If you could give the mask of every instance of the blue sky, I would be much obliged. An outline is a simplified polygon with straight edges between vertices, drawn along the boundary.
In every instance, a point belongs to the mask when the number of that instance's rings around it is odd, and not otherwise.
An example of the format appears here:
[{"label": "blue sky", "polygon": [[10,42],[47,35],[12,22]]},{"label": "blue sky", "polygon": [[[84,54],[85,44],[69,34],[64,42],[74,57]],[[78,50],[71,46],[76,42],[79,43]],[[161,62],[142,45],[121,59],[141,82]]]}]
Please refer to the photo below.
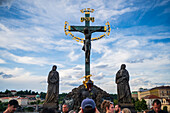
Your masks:
[{"label": "blue sky", "polygon": [[[65,35],[64,30],[64,22],[68,21],[70,25],[84,25],[79,19],[85,15],[79,11],[85,8],[93,8],[95,11],[91,15],[96,21],[90,25],[97,26],[104,26],[108,20],[111,25],[111,31],[110,36],[92,42],[91,59],[91,74],[95,76],[91,78],[94,82],[94,84],[100,87],[104,90],[110,93],[116,93],[115,74],[119,70],[122,63],[125,63],[130,74],[130,83],[132,91],[137,91],[140,87],[147,88],[163,85],[170,85],[170,6],[170,0],[140,0],[136,1],[132,0],[64,0],[0,0],[0,85],[0,90],[3,91],[6,89],[24,90],[28,89],[47,92],[47,77],[49,72],[54,64],[58,66],[58,71],[60,74],[60,93],[69,92],[74,88],[82,84],[83,79],[79,79],[84,75],[84,53],[81,49],[83,45],[81,43],[77,42],[70,37]],[[73,32],[73,34],[82,38],[84,38],[83,34]],[[91,38],[99,36],[104,33],[94,33]]]}]

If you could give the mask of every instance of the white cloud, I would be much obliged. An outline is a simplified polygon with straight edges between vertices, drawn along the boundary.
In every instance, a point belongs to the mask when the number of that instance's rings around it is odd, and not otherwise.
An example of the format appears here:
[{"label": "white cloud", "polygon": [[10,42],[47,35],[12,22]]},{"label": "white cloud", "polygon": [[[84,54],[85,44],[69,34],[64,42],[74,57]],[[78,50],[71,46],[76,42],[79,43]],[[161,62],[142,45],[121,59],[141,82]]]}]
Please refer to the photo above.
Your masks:
[{"label": "white cloud", "polygon": [[0,64],[2,64],[6,63],[6,61],[2,59],[0,59]]},{"label": "white cloud", "polygon": [[70,61],[74,61],[78,59],[79,58],[81,58],[79,57],[83,55],[79,54],[76,55],[74,51],[71,51],[69,55],[67,56],[72,60]]},{"label": "white cloud", "polygon": [[3,90],[8,89],[23,90],[30,89],[36,91],[45,91],[46,87],[47,84],[40,84],[40,81],[42,81],[46,80],[46,77],[38,75],[32,75],[32,73],[30,72],[28,72],[22,68],[17,68],[17,67],[12,69],[8,68],[2,68],[1,66],[0,71],[1,72],[3,72],[7,74],[12,74],[14,77],[6,79],[2,79],[0,76],[0,81],[3,85],[0,86],[0,89]]},{"label": "white cloud", "polygon": [[118,10],[110,10],[104,9],[106,10],[100,10],[95,13],[95,18],[97,19],[101,19],[99,20],[105,21],[109,19],[113,16],[117,16],[130,12],[137,10],[136,8],[128,8],[130,7],[124,9]]},{"label": "white cloud", "polygon": [[0,70],[0,72],[3,72],[7,74],[11,74],[15,76],[16,77],[17,76],[21,76],[23,72],[27,75],[31,73],[26,72],[28,73],[25,73],[23,68],[17,68],[17,67],[13,69],[1,67]]},{"label": "white cloud", "polygon": [[63,65],[61,64],[56,63],[52,62],[50,62],[47,58],[41,57],[36,57],[22,56],[18,56],[13,54],[6,51],[0,51],[2,53],[3,53],[1,56],[8,60],[9,60],[13,61],[17,63],[30,64],[43,66],[44,65],[51,65],[56,64],[61,67],[63,67]]}]

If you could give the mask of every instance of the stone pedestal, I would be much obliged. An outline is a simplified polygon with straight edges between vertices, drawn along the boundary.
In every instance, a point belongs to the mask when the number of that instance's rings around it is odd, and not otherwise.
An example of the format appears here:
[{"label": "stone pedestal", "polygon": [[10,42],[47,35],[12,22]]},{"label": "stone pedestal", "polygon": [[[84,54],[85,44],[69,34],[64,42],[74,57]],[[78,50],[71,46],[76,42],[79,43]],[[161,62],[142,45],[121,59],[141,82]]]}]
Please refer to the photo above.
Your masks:
[{"label": "stone pedestal", "polygon": [[45,103],[44,105],[43,103],[43,108],[49,108],[58,110],[58,104],[56,103]]},{"label": "stone pedestal", "polygon": [[121,107],[121,109],[126,108],[130,109],[131,113],[137,113],[135,110],[134,104],[130,103],[120,103]]},{"label": "stone pedestal", "polygon": [[68,104],[70,108],[70,109],[74,110],[78,112],[80,109],[81,104],[82,100],[86,98],[87,97],[92,98],[94,100],[99,111],[101,111],[100,107],[102,102],[104,101],[102,100],[109,100],[113,101],[113,99],[112,95],[108,94],[108,93],[95,85],[93,86],[91,91],[87,91],[85,88],[83,84],[81,85],[77,88],[75,88],[69,93],[68,94],[65,98],[63,102]]}]

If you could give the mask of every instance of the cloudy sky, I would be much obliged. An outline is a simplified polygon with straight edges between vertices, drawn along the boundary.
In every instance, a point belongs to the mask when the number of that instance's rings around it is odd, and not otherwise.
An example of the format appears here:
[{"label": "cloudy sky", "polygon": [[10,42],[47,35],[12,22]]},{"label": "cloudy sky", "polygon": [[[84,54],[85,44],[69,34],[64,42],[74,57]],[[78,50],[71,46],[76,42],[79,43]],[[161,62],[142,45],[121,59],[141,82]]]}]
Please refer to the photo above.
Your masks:
[{"label": "cloudy sky", "polygon": [[[79,19],[85,15],[79,11],[85,8],[93,8],[95,11],[91,15],[96,21],[90,25],[97,26],[104,26],[108,20],[111,25],[111,34],[105,38],[92,42],[91,59],[91,74],[95,76],[91,77],[95,84],[110,93],[116,93],[115,74],[120,68],[121,64],[125,63],[130,74],[130,83],[132,91],[137,91],[140,87],[147,88],[164,85],[170,85],[170,6],[170,0],[101,0],[39,0],[0,0],[0,91],[16,89],[14,90],[30,90],[47,92],[47,77],[49,72],[54,64],[58,66],[58,71],[60,75],[60,93],[69,92],[74,88],[82,84],[83,79],[79,79],[84,76],[85,58],[84,51],[82,51],[82,43],[77,42],[70,37],[65,35],[64,30],[64,25],[65,21],[68,21],[69,25],[84,25]],[[104,34],[102,33],[93,33],[92,38]],[[82,38],[85,37],[80,33],[74,33],[73,34]]]}]

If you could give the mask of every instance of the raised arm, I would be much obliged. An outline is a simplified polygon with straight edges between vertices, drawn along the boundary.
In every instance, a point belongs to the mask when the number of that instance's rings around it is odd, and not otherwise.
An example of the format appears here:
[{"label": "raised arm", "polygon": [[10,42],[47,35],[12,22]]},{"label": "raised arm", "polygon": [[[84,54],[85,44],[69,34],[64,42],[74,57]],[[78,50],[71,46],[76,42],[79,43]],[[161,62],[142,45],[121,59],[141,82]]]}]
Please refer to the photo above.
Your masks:
[{"label": "raised arm", "polygon": [[76,31],[80,31],[78,32],[85,33],[82,31],[77,29],[73,26],[70,26]]},{"label": "raised arm", "polygon": [[102,29],[102,27],[101,27],[98,29],[89,31],[92,33],[97,31],[101,31]]}]

